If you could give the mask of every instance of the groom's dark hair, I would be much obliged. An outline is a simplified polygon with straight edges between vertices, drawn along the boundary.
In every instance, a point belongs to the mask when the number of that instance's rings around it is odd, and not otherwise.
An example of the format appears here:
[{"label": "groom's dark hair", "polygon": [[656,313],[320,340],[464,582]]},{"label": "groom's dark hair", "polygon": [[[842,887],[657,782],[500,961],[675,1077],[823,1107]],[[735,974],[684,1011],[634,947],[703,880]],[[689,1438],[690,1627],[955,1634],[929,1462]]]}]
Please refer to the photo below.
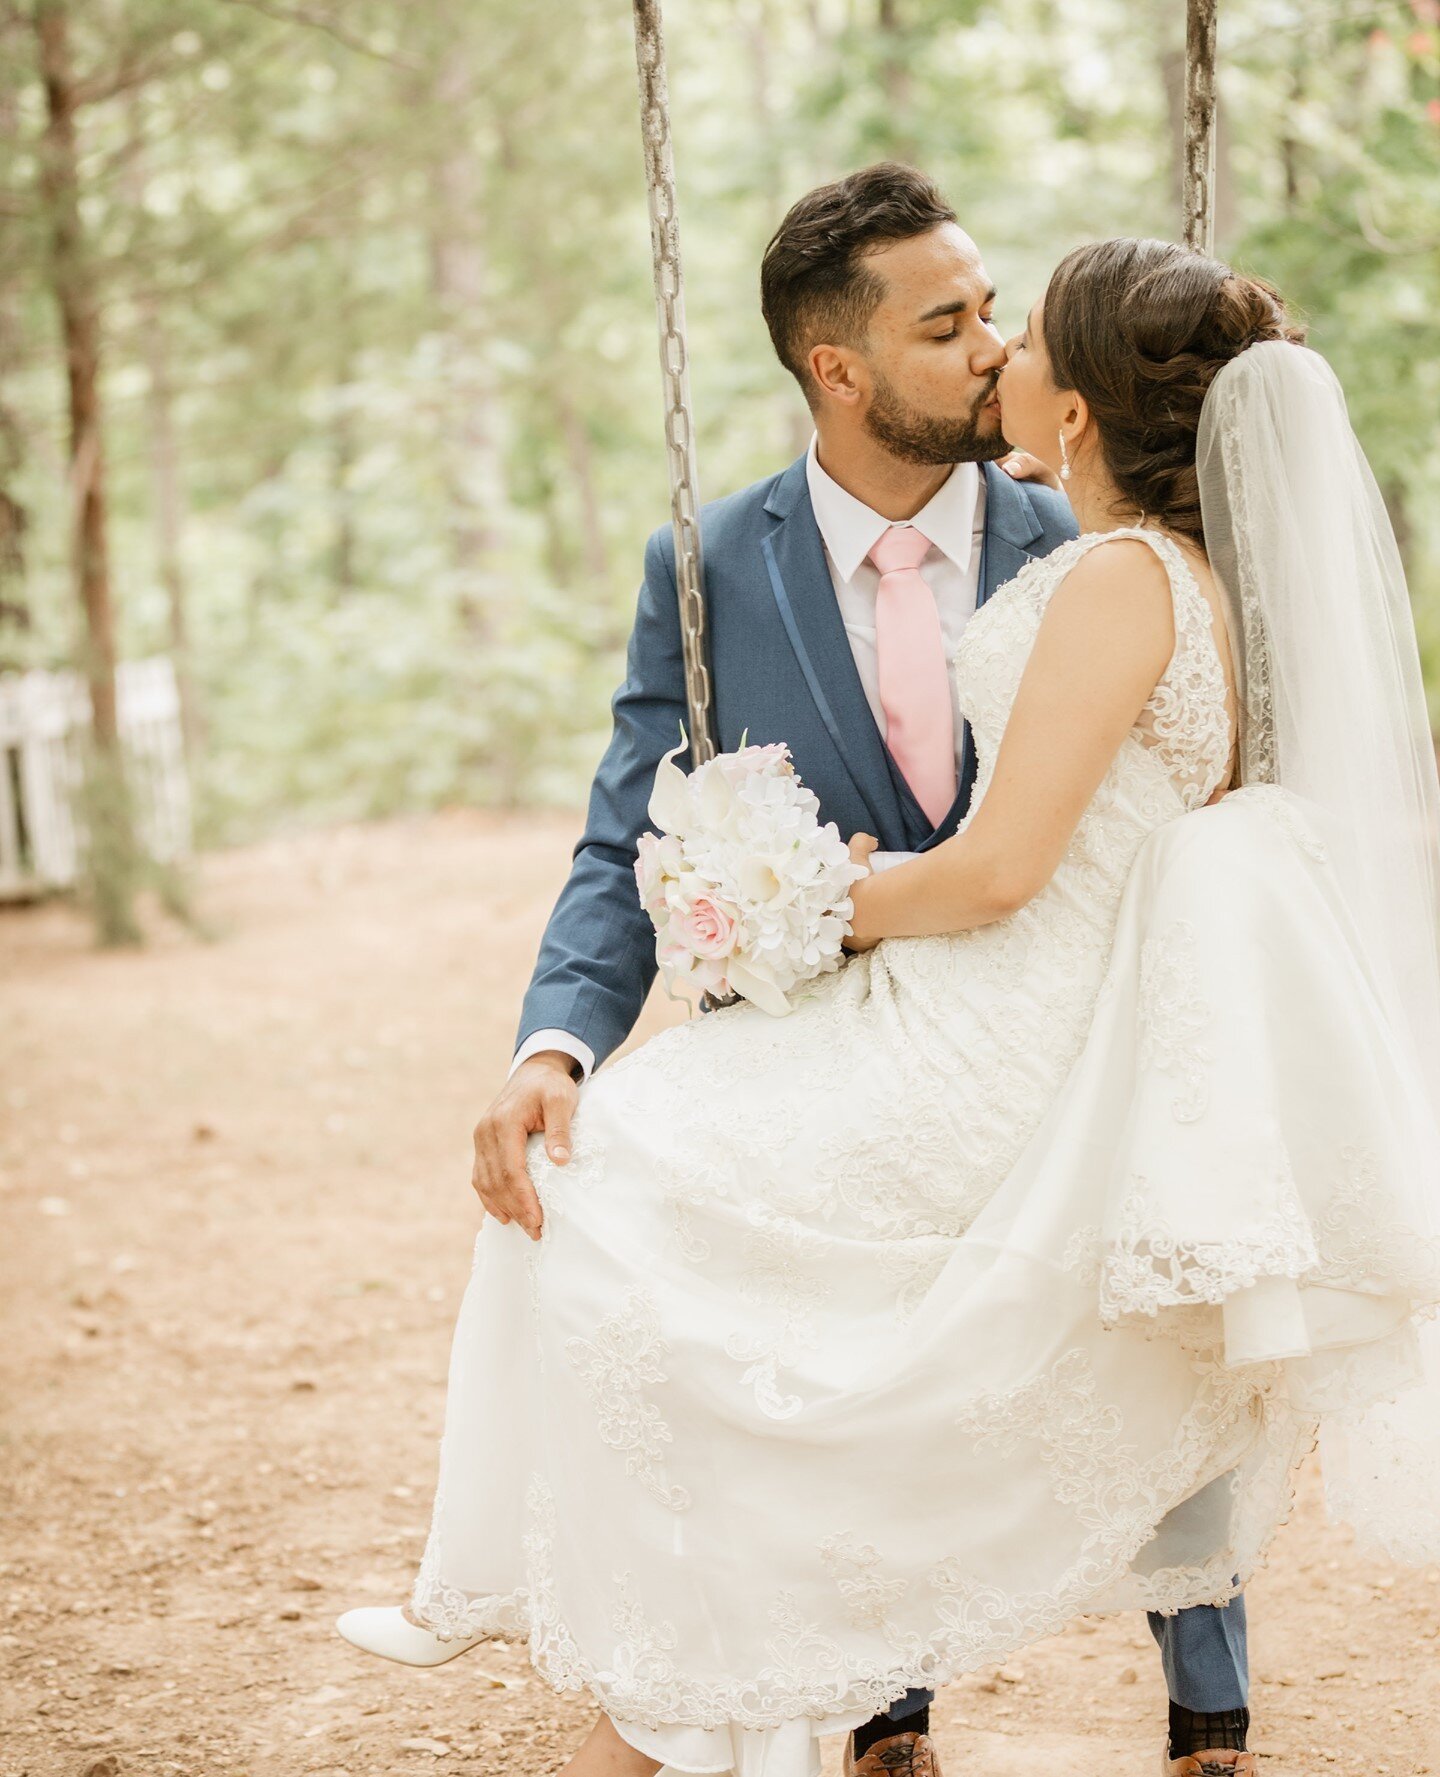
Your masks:
[{"label": "groom's dark hair", "polygon": [[911,165],[883,161],[808,193],[793,205],[766,247],[761,266],[761,307],[778,358],[797,379],[812,406],[816,392],[807,361],[810,349],[820,341],[857,346],[886,291],[882,278],[864,263],[867,255],[884,246],[925,233],[957,217],[933,181]]}]

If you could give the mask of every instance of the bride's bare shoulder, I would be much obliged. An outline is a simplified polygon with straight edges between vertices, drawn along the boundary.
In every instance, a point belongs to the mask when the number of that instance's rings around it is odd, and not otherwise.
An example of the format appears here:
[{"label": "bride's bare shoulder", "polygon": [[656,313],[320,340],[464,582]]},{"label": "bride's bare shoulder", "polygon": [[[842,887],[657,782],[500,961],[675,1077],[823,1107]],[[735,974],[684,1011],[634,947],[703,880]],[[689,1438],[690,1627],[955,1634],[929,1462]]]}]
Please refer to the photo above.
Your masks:
[{"label": "bride's bare shoulder", "polygon": [[1077,539],[1078,548],[1058,579],[1052,603],[1061,606],[1082,604],[1092,619],[1112,617],[1118,620],[1138,618],[1152,610],[1168,620],[1170,611],[1170,575],[1165,563],[1152,545],[1132,534],[1123,533]]},{"label": "bride's bare shoulder", "polygon": [[1047,601],[1036,648],[1042,663],[1051,662],[1056,673],[1123,670],[1158,678],[1175,647],[1173,602],[1167,568],[1154,549],[1140,539],[1121,534],[1098,541],[1075,553],[1068,564],[1056,563],[1061,572]]}]

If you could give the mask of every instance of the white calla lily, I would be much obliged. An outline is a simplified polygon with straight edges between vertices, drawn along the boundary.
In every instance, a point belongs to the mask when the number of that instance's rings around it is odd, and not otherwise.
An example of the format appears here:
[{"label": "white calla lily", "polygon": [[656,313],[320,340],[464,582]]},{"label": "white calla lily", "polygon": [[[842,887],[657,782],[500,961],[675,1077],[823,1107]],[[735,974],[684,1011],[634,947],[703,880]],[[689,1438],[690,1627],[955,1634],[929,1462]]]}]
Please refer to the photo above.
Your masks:
[{"label": "white calla lily", "polygon": [[749,968],[742,958],[732,957],[727,962],[726,975],[732,988],[768,1014],[779,1017],[789,1015],[791,1008],[785,996],[770,978]]},{"label": "white calla lily", "polygon": [[757,856],[745,859],[741,862],[738,873],[739,885],[743,898],[759,902],[773,902],[780,896],[785,886],[782,876],[777,872],[773,860],[766,857]]},{"label": "white calla lily", "polygon": [[672,763],[675,757],[690,746],[681,723],[681,743],[663,755],[657,767],[647,811],[650,820],[665,833],[683,834],[691,824],[691,800],[688,776]]},{"label": "white calla lily", "polygon": [[738,800],[734,790],[723,773],[715,769],[712,762],[704,766],[697,775],[696,792],[696,817],[700,825],[707,830],[719,829],[735,814]]}]

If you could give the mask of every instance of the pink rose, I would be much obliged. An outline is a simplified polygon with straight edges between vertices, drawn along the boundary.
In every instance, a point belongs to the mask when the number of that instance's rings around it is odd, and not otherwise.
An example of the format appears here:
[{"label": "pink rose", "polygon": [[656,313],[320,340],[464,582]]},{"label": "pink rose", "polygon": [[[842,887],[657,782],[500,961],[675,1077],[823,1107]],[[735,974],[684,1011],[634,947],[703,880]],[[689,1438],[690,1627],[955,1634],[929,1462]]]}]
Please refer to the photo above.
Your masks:
[{"label": "pink rose", "polygon": [[677,942],[700,958],[720,958],[733,953],[738,937],[738,926],[734,914],[721,903],[703,895],[697,897],[687,909],[671,920],[670,933],[672,942]]}]

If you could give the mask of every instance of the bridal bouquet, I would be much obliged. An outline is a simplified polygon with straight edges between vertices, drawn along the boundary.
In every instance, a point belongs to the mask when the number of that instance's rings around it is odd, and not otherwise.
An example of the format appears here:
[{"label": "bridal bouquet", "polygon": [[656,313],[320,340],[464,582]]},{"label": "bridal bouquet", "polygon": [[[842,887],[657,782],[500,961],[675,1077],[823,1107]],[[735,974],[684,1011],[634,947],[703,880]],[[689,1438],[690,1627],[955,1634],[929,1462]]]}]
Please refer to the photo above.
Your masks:
[{"label": "bridal bouquet", "polygon": [[640,898],[656,929],[656,957],[668,989],[682,979],[718,998],[737,993],[776,1017],[791,1010],[785,994],[799,983],[838,967],[853,908],[847,891],[869,869],[852,861],[834,823],[818,823],[819,799],[800,782],[785,744],[742,745],[685,773],[672,760],[689,745],[682,728],[682,744],[664,755],[658,767],[647,813],[661,832],[641,835],[635,869]]}]

